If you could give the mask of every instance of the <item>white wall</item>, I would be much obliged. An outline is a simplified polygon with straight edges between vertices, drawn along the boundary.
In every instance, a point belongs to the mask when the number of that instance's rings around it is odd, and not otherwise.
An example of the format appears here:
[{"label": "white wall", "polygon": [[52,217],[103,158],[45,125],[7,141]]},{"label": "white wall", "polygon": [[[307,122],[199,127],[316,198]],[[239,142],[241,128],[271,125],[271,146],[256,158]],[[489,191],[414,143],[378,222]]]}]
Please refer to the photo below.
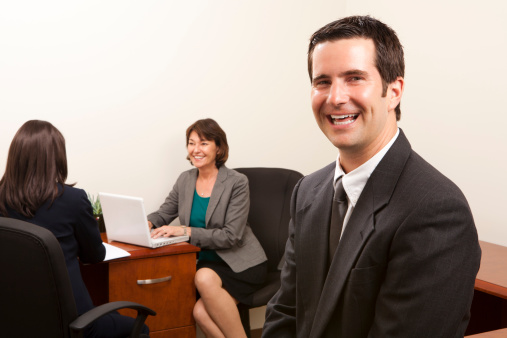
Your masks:
[{"label": "white wall", "polygon": [[230,1],[200,1],[190,2],[148,1],[89,1],[83,2],[31,1],[1,2],[0,10],[0,168],[4,167],[8,147],[16,130],[28,119],[47,119],[62,131],[67,140],[70,172],[68,180],[94,194],[102,191],[143,196],[149,211],[157,208],[181,171],[190,167],[185,158],[184,131],[189,124],[200,118],[211,117],[217,120],[227,132],[231,148],[229,167],[252,166],[288,167],[308,174],[333,160],[336,152],[314,123],[309,101],[309,82],[306,71],[306,50],[309,36],[325,23],[349,14],[370,14],[386,22],[398,32],[406,51],[406,90],[402,104],[402,126],[416,150],[461,187],[468,198],[475,216],[481,239],[507,245],[507,227],[503,227],[507,185],[503,177],[507,167],[504,154],[507,142],[503,126],[506,120],[505,98],[507,71],[507,24],[504,18],[507,6],[501,1],[428,1],[418,4],[402,0]]},{"label": "white wall", "polygon": [[166,1],[2,2],[0,8],[0,166],[4,168],[9,144],[16,130],[28,119],[43,119],[52,122],[66,136],[69,165],[69,180],[93,194],[101,191],[142,196],[149,211],[158,208],[180,172],[191,167],[186,160],[185,131],[188,125],[200,118],[211,117],[217,120],[227,133],[231,149],[228,167],[251,166],[287,167],[309,173],[335,158],[335,151],[316,127],[309,104],[309,81],[305,70],[307,41],[312,32],[324,23],[344,14],[344,4],[338,1],[318,1],[316,5],[300,1],[214,1],[174,2]]}]

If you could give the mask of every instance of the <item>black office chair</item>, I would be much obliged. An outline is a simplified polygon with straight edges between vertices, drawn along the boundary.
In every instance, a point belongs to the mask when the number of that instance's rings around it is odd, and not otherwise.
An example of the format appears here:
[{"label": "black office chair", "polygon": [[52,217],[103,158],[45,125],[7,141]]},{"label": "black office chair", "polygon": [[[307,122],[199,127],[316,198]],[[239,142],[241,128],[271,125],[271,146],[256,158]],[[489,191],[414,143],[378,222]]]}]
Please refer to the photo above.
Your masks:
[{"label": "black office chair", "polygon": [[251,338],[249,312],[250,308],[264,306],[274,295],[280,286],[280,271],[279,266],[284,254],[285,246],[288,236],[288,228],[290,217],[290,201],[294,187],[303,175],[293,170],[278,168],[239,168],[235,170],[246,175],[249,179],[250,197],[250,209],[248,221],[254,233],[263,247],[268,259],[268,275],[264,286],[253,295],[253,305],[238,304],[238,308],[243,326],[248,337]]},{"label": "black office chair", "polygon": [[30,223],[14,219],[0,217],[0,337],[82,337],[83,330],[96,319],[112,311],[124,308],[136,309],[138,314],[130,337],[140,337],[142,327],[147,316],[156,314],[153,310],[136,303],[123,301],[108,303],[95,308],[78,317],[77,311],[63,254],[59,243],[52,233],[46,229]]}]

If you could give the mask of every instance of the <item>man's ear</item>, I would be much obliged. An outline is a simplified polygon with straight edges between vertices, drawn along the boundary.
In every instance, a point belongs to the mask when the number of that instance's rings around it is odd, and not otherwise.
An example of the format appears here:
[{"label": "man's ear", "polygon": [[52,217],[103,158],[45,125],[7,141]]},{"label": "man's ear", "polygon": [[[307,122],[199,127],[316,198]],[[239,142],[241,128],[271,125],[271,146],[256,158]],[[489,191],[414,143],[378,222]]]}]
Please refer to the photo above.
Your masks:
[{"label": "man's ear", "polygon": [[402,95],[404,90],[404,80],[402,77],[398,77],[396,80],[389,84],[388,88],[387,97],[389,101],[388,110],[388,111],[392,111],[393,110],[397,107],[401,100]]}]

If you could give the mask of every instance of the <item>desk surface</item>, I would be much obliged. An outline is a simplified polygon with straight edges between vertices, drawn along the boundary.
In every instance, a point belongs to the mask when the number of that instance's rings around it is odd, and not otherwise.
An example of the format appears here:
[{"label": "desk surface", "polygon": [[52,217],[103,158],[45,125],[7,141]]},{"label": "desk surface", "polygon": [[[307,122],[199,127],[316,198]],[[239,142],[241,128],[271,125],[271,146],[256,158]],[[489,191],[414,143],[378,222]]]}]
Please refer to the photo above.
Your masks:
[{"label": "desk surface", "polygon": [[165,256],[170,255],[186,253],[197,252],[201,249],[185,242],[168,245],[154,249],[145,247],[138,246],[115,241],[108,242],[106,233],[101,233],[101,237],[104,243],[108,243],[129,252],[132,256],[113,260],[118,261],[151,257]]},{"label": "desk surface", "polygon": [[469,336],[466,336],[466,338],[503,338],[507,337],[507,329],[501,329],[499,330],[491,331],[478,334]]},{"label": "desk surface", "polygon": [[488,242],[480,241],[482,252],[481,264],[480,269],[476,278],[475,289],[507,300],[507,247],[490,243]]}]

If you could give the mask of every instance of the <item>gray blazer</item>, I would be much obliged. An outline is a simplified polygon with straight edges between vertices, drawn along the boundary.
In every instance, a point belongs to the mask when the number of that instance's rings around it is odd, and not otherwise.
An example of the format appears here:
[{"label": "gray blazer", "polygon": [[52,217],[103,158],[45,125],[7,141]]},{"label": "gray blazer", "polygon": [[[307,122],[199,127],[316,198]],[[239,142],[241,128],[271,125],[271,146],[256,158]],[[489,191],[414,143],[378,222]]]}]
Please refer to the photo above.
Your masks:
[{"label": "gray blazer", "polygon": [[421,337],[442,338],[463,337],[469,318],[469,311],[474,291],[475,277],[478,271],[481,253],[472,214],[464,196],[456,186],[412,150],[404,134],[400,131],[398,138],[370,176],[348,222],[331,263],[328,262],[328,238],[333,191],[334,163],[302,179],[295,188],[292,199],[289,237],[285,252],[286,261],[281,276],[281,288],[268,304],[262,337],[343,338],[390,337]]},{"label": "gray blazer", "polygon": [[[201,248],[215,250],[220,257],[229,265],[234,272],[240,272],[268,260],[263,249],[247,222],[250,202],[248,180],[246,176],[221,165],[211,196],[205,218],[206,228],[192,228],[190,243]],[[182,225],[188,225],[189,223],[196,182],[199,170],[195,168],[182,173],[177,180],[172,190],[159,210],[148,215],[148,219],[156,227],[169,224],[178,216]]]}]

